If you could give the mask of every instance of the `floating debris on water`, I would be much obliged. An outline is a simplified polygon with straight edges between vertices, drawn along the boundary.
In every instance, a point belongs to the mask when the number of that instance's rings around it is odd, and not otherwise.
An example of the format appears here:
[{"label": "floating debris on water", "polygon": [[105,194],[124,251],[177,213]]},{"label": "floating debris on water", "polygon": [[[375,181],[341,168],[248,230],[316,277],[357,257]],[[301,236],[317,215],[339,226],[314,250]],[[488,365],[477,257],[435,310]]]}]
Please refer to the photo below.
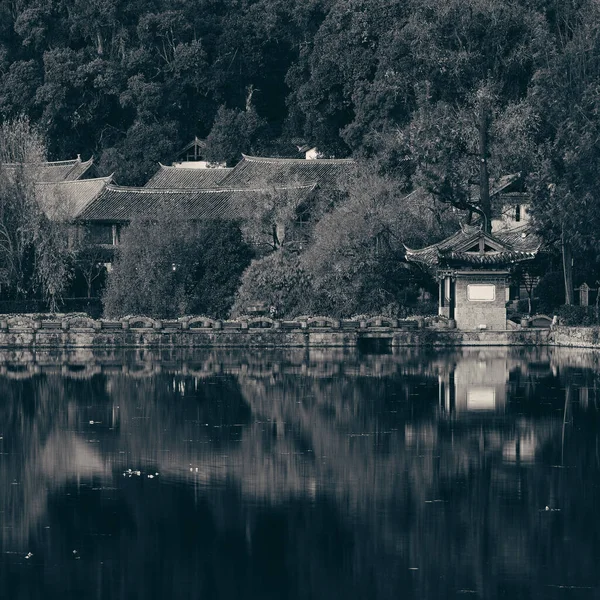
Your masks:
[{"label": "floating debris on water", "polygon": [[123,476],[127,476],[131,478],[133,476],[141,476],[141,472],[140,470],[136,470],[128,469],[127,471],[123,472]]},{"label": "floating debris on water", "polygon": [[593,587],[589,586],[585,586],[565,585],[557,585],[548,584],[546,587],[562,589],[594,589]]},{"label": "floating debris on water", "polygon": [[[128,477],[130,478],[134,476],[141,477],[142,475],[142,471],[140,470],[135,470],[129,469],[125,471],[124,470],[123,475],[124,477]],[[159,476],[159,472],[156,472],[148,474],[147,473],[147,477],[151,479]]]}]

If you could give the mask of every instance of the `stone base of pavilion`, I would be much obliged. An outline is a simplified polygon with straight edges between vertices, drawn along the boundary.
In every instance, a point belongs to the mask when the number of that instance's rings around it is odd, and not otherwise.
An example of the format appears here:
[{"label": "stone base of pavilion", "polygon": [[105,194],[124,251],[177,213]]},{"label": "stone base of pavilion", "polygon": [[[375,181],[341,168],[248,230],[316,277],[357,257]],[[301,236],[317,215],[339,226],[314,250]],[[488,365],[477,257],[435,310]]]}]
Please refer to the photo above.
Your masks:
[{"label": "stone base of pavilion", "polygon": [[475,346],[527,346],[554,345],[554,332],[547,328],[530,328],[528,329],[486,330],[432,329],[424,329],[412,331],[403,331],[395,332],[392,337],[392,348],[409,346],[448,347]]}]

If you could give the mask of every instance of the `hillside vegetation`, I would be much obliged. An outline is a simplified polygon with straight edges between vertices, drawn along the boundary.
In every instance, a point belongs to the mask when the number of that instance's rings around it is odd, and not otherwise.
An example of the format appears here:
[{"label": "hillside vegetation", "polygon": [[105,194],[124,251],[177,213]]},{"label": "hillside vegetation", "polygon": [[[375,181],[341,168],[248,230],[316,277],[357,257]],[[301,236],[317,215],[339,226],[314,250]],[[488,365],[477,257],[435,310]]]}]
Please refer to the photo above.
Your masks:
[{"label": "hillside vegetation", "polygon": [[473,184],[479,181],[482,130],[486,132],[484,151],[490,178],[521,171],[532,195],[536,224],[548,246],[574,262],[575,274],[567,273],[566,300],[572,300],[572,280],[595,282],[600,214],[598,207],[599,172],[600,6],[595,0],[447,0],[169,0],[17,0],[0,2],[0,117],[5,120],[24,115],[46,135],[50,159],[94,155],[101,175],[115,172],[119,184],[142,185],[156,170],[157,161],[170,162],[176,151],[196,135],[207,138],[209,159],[235,162],[241,153],[298,157],[296,146],[309,143],[328,156],[350,156],[367,161],[371,172],[382,176],[402,193],[421,186],[441,202],[469,210],[473,204]]}]

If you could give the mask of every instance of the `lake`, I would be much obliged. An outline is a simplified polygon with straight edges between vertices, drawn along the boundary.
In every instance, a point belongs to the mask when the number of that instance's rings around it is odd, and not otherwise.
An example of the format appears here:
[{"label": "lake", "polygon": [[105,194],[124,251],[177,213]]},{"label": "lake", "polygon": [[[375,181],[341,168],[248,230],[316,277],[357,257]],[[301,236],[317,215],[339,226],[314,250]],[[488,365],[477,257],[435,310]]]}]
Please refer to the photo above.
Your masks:
[{"label": "lake", "polygon": [[337,350],[122,351],[34,352],[0,351],[0,597],[8,599],[287,599],[600,598],[600,353],[562,349],[480,348],[445,351],[403,349],[392,354],[367,354]]}]

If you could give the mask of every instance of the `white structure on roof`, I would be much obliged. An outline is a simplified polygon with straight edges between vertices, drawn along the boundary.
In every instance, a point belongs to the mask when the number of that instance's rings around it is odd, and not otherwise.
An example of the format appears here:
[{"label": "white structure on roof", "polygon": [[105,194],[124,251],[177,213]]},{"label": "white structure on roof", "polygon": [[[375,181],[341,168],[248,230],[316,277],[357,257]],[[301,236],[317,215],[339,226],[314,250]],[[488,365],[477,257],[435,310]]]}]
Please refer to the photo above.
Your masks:
[{"label": "white structure on roof", "polygon": [[227,167],[224,162],[211,162],[205,160],[204,155],[206,144],[205,140],[201,139],[196,136],[193,140],[178,152],[176,161],[174,161],[172,166],[176,168],[195,169],[215,169]]}]

